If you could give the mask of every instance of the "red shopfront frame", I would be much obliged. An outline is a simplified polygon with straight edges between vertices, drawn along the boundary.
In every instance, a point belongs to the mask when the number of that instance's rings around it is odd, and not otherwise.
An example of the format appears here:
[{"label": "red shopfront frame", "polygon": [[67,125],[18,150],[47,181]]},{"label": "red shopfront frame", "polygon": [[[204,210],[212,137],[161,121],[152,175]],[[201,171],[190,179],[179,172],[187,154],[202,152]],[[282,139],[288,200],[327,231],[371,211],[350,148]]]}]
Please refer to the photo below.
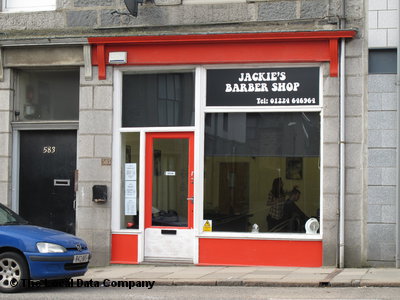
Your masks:
[{"label": "red shopfront frame", "polygon": [[[106,68],[110,52],[127,52],[127,62],[124,66],[150,66],[222,64],[281,63],[313,63],[328,62],[330,66],[330,76],[335,77],[339,75],[339,39],[352,38],[357,34],[355,30],[334,30],[330,31],[280,32],[252,33],[160,35],[156,36],[106,37],[98,37],[88,38],[88,42],[92,45],[92,65],[98,66],[98,76],[100,80],[106,79]],[[273,240],[207,237],[199,239],[199,247],[198,264],[203,265],[260,265],[283,266],[316,267],[322,266],[323,246],[322,241],[306,240]],[[129,235],[113,235],[112,252],[111,262],[137,263],[137,239]]]},{"label": "red shopfront frame", "polygon": [[335,30],[330,31],[281,32],[224,34],[195,34],[117,37],[96,37],[88,38],[88,42],[92,45],[92,64],[98,66],[99,72],[99,79],[106,79],[106,66],[108,62],[109,53],[122,51],[127,52],[127,65],[171,65],[204,64],[279,63],[302,62],[330,62],[330,75],[334,77],[338,76],[338,41],[342,38],[353,38],[357,32],[353,30]]}]

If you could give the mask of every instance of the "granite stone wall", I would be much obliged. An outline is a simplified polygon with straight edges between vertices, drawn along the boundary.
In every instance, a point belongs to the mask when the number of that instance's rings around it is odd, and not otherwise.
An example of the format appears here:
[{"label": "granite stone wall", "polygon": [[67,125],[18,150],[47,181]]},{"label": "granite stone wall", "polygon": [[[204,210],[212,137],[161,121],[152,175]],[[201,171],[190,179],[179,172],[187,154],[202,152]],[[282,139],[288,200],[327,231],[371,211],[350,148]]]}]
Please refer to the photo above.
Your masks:
[{"label": "granite stone wall", "polygon": [[[109,264],[110,258],[111,214],[111,187],[112,169],[110,161],[112,155],[111,151],[112,147],[112,102],[113,79],[111,68],[107,69],[107,80],[98,80],[97,68],[94,67],[93,78],[88,80],[84,75],[84,69],[81,67],[80,92],[80,103],[79,118],[78,143],[77,157],[78,155],[79,186],[77,194],[76,225],[77,231],[77,235],[84,238],[88,243],[93,254],[93,258],[91,262],[91,266],[104,265]],[[108,192],[108,198],[106,203],[97,203],[92,201],[92,189],[94,185],[106,185]]]},{"label": "granite stone wall", "polygon": [[11,129],[12,111],[12,99],[14,92],[12,78],[12,73],[10,69],[4,69],[3,81],[0,81],[0,203],[11,206],[11,175],[12,137]]}]

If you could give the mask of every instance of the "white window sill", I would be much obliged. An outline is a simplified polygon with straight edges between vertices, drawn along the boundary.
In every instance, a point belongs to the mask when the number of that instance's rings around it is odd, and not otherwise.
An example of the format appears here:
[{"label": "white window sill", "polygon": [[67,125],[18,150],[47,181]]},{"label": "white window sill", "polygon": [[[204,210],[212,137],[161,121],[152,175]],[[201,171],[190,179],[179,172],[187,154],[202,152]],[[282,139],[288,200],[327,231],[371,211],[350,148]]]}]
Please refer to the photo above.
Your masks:
[{"label": "white window sill", "polygon": [[42,7],[35,7],[17,8],[4,8],[3,13],[23,13],[31,12],[50,11],[54,11],[56,10],[56,6],[44,6]]},{"label": "white window sill", "polygon": [[134,235],[138,235],[143,233],[143,231],[139,229],[120,229],[118,230],[112,230],[111,234],[121,234]]}]

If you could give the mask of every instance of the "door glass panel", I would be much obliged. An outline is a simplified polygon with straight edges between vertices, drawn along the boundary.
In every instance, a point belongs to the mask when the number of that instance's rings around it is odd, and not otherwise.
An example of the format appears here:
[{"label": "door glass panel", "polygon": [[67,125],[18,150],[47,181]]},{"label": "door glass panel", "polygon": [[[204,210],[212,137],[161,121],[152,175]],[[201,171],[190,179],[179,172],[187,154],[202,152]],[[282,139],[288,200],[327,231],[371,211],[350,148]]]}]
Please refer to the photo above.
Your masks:
[{"label": "door glass panel", "polygon": [[188,227],[188,161],[188,139],[171,139],[155,138],[153,144],[153,183],[152,206],[152,226],[158,226]]}]

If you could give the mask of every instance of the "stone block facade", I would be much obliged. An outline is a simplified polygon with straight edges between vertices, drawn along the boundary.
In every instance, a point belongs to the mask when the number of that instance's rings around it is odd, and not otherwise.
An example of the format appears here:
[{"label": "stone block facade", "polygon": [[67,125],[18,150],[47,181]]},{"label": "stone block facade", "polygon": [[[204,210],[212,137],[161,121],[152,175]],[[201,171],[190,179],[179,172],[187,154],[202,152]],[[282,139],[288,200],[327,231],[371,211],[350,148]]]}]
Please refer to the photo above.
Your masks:
[{"label": "stone block facade", "polygon": [[[83,76],[81,76],[80,85],[81,94],[78,137],[78,152],[79,188],[77,194],[77,212],[76,221],[78,230],[77,234],[85,239],[88,243],[93,253],[92,265],[106,265],[110,261],[111,211],[111,164],[104,164],[101,159],[107,159],[111,160],[112,130],[112,78],[111,67],[108,71],[108,80],[102,81],[98,81],[97,68],[95,68],[93,74],[93,80],[88,80]],[[97,203],[92,201],[92,187],[95,185],[107,185],[108,198],[106,203]],[[82,67],[79,73],[84,74],[84,70]]]},{"label": "stone block facade", "polygon": [[[369,32],[365,28],[366,7],[363,0],[347,0],[344,10],[347,14],[346,27],[356,29],[358,34],[354,39],[346,41],[345,64],[346,122],[346,169],[345,260],[346,266],[380,265],[381,261],[392,262],[395,246],[390,238],[396,222],[393,213],[396,184],[393,180],[395,171],[396,149],[396,101],[393,76],[367,76],[368,66],[367,46],[374,47],[395,45],[396,41],[390,37],[395,35],[394,19],[397,9],[394,0],[369,0]],[[24,43],[33,46],[50,46],[54,43],[79,45],[87,44],[86,38],[104,36],[172,35],[223,33],[338,30],[342,2],[338,0],[315,0],[215,1],[163,0],[147,1],[139,7],[139,14],[137,18],[130,16],[122,0],[63,0],[58,0],[56,11],[8,13],[0,14],[0,23],[5,36],[0,36],[0,47],[17,46]],[[93,77],[89,80],[84,77],[85,71],[82,63],[80,69],[79,121],[77,159],[79,178],[77,197],[77,234],[87,240],[94,253],[93,265],[105,265],[110,261],[111,209],[112,166],[104,163],[104,159],[112,159],[113,125],[113,67],[107,67],[106,80],[98,80],[98,67],[93,67]],[[339,78],[329,76],[329,64],[323,64],[322,82],[324,103],[323,112],[323,165],[324,265],[335,265],[337,260],[337,250],[339,179],[339,97],[340,85]],[[13,88],[10,69],[6,68],[4,79],[0,84],[0,192],[7,197],[0,199],[2,203],[11,204],[11,165],[12,147],[11,132]],[[109,200],[102,205],[92,201],[92,186],[97,184],[107,185]],[[384,242],[377,241],[382,236]],[[369,33],[369,45],[366,38]]]},{"label": "stone block facade", "polygon": [[12,101],[14,93],[12,77],[12,73],[10,69],[4,69],[4,74],[3,81],[0,81],[0,167],[0,190],[1,194],[0,203],[11,206],[11,196],[12,190],[11,186],[12,170],[11,164],[12,148],[12,133],[11,124],[13,109]]},{"label": "stone block facade", "polygon": [[[368,208],[368,264],[379,267],[384,266],[396,266],[396,240],[396,232],[399,222],[396,218],[397,202],[398,178],[398,160],[397,156],[398,148],[398,93],[396,85],[397,78],[395,74],[369,74],[368,79]],[[367,46],[371,49],[392,49],[398,47],[399,6],[398,1],[388,0],[383,1],[369,0],[368,13],[368,35],[369,41]],[[385,236],[385,240],[380,239]]]},{"label": "stone block facade", "polygon": [[[396,75],[370,74],[369,79],[368,126],[368,165],[369,169],[368,186],[368,238],[369,242],[368,253],[368,260],[371,265],[378,266],[395,266],[396,244],[396,192],[397,184],[396,180],[397,148],[397,110],[396,101],[397,97],[396,84]],[[382,236],[386,237],[383,242]]]}]

